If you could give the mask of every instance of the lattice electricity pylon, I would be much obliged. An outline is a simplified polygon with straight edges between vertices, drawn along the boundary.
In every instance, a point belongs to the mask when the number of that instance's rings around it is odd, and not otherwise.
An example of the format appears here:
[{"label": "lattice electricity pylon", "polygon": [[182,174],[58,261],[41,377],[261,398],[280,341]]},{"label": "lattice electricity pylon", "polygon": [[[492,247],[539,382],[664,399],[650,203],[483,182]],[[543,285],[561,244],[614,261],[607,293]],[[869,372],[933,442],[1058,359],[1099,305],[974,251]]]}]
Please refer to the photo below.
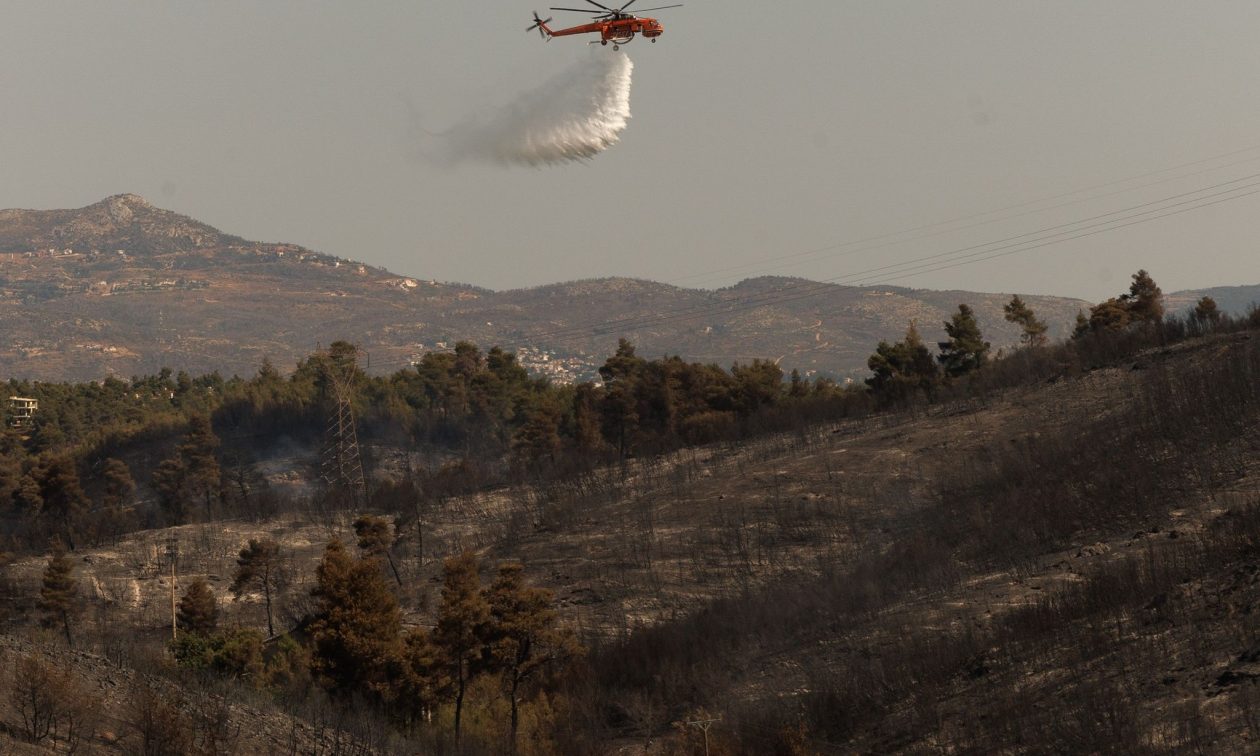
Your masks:
[{"label": "lattice electricity pylon", "polygon": [[354,498],[356,503],[361,504],[366,500],[366,488],[351,401],[356,368],[353,358],[348,364],[337,364],[331,358],[325,361],[327,384],[333,394],[333,401],[326,429],[321,471],[322,477],[330,489],[345,491]]}]

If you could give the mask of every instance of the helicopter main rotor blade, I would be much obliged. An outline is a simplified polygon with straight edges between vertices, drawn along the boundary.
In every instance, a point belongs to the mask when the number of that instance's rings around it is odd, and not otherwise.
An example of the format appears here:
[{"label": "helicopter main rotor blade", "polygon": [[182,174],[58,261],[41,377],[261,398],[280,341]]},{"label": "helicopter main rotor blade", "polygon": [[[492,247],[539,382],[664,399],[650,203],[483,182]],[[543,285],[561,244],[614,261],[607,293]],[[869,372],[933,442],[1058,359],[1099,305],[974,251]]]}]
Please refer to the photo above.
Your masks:
[{"label": "helicopter main rotor blade", "polygon": [[625,11],[631,5],[638,1],[636,0],[630,0],[624,4],[626,5],[621,6],[618,10],[619,13]]},{"label": "helicopter main rotor blade", "polygon": [[583,13],[587,13],[595,15],[605,15],[591,11],[588,9],[578,9],[570,8],[554,7],[550,7],[551,10],[567,11]]},{"label": "helicopter main rotor blade", "polygon": [[618,12],[594,0],[584,0],[587,2],[600,8],[604,10],[613,13]]},{"label": "helicopter main rotor blade", "polygon": [[672,8],[681,7],[685,4],[678,4],[663,6],[656,7],[654,8],[638,9],[638,12],[641,13],[658,10]]}]

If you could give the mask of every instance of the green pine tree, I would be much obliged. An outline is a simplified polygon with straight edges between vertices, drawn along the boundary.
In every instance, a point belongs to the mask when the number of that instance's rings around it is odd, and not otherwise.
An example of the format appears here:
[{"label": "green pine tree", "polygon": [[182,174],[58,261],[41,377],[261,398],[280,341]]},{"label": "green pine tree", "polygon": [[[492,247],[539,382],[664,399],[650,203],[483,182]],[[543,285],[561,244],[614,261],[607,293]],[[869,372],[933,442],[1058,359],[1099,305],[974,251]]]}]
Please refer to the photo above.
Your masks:
[{"label": "green pine tree", "polygon": [[406,724],[413,725],[421,720],[438,703],[438,685],[442,677],[439,651],[433,643],[430,634],[419,627],[406,633],[402,643],[400,672],[393,677],[395,709]]},{"label": "green pine tree", "polygon": [[49,625],[61,624],[68,645],[73,647],[73,639],[71,631],[71,620],[78,612],[78,584],[73,574],[74,566],[60,540],[54,540],[52,548],[52,552],[42,577],[42,581],[38,606],[44,616],[44,624]]},{"label": "green pine tree", "polygon": [[1121,331],[1127,328],[1133,320],[1133,311],[1124,300],[1117,298],[1111,298],[1091,308],[1089,318],[1089,328],[1091,332]]},{"label": "green pine tree", "polygon": [[219,497],[221,473],[216,454],[221,443],[212,428],[209,416],[201,414],[190,417],[189,430],[179,449],[179,455],[184,464],[185,476],[184,482],[190,496],[203,502],[207,520],[213,519],[213,502]]},{"label": "green pine tree", "polygon": [[82,530],[84,516],[91,503],[82,488],[74,459],[69,456],[60,456],[50,460],[40,475],[40,493],[43,503],[41,515],[47,522],[51,530],[63,539],[72,551],[76,548],[75,535]]},{"label": "green pine tree", "polygon": [[481,590],[476,555],[470,551],[448,558],[444,561],[444,579],[437,625],[433,635],[433,642],[438,652],[439,664],[449,682],[448,686],[454,696],[454,736],[457,750],[460,741],[463,704],[468,685],[474,676],[481,671],[480,664],[490,617],[490,609]]},{"label": "green pine tree", "polygon": [[1072,335],[1072,339],[1081,339],[1092,331],[1090,321],[1083,310],[1078,310],[1074,324]]},{"label": "green pine tree", "polygon": [[1222,315],[1215,300],[1212,297],[1205,295],[1197,302],[1192,314],[1192,318],[1207,330],[1212,330],[1219,326],[1222,318]]},{"label": "green pine tree", "polygon": [[868,360],[868,367],[874,374],[865,382],[883,403],[890,403],[905,400],[918,391],[930,392],[940,378],[936,362],[922,340],[914,323],[911,323],[902,341],[891,344],[882,340],[878,345],[876,351]]},{"label": "green pine tree", "polygon": [[1020,326],[1022,331],[1021,340],[1026,346],[1033,347],[1045,346],[1047,340],[1046,333],[1048,329],[1047,325],[1038,319],[1033,311],[1018,295],[1014,295],[1011,301],[1004,307],[1005,319]]},{"label": "green pine tree", "polygon": [[490,609],[490,622],[487,637],[491,666],[501,673],[510,709],[511,748],[515,753],[519,721],[519,708],[526,683],[547,668],[562,663],[576,655],[580,649],[572,631],[558,623],[553,594],[548,590],[526,586],[521,563],[500,564],[495,581],[485,590],[485,597]]},{"label": "green pine tree", "polygon": [[607,440],[616,446],[620,456],[626,457],[630,452],[641,421],[638,404],[637,389],[647,364],[646,360],[636,356],[635,347],[628,340],[620,339],[616,353],[599,368],[605,387],[600,407],[602,433]]},{"label": "green pine tree", "polygon": [[957,377],[981,368],[986,364],[990,344],[983,339],[972,310],[967,304],[960,304],[958,310],[949,321],[944,324],[949,340],[938,344],[940,351],[938,358],[948,376]]},{"label": "green pine tree", "polygon": [[364,515],[357,518],[353,524],[359,548],[364,556],[371,559],[385,560],[399,586],[403,584],[392,556],[392,550],[397,538],[393,526],[389,520],[383,517]]},{"label": "green pine tree", "polygon": [[131,475],[129,467],[123,461],[110,457],[106,461],[102,476],[104,487],[102,505],[107,508],[114,509],[121,509],[129,504],[137,486]]},{"label": "green pine tree", "polygon": [[536,466],[543,462],[554,463],[563,446],[560,435],[561,415],[559,407],[553,402],[540,402],[529,411],[524,422],[512,440],[512,448],[518,464],[524,467]]},{"label": "green pine tree", "polygon": [[311,627],[313,668],[321,682],[333,695],[344,698],[356,694],[379,700],[388,699],[392,689],[388,671],[397,665],[400,653],[401,616],[396,596],[389,588],[375,560],[354,560],[338,539],[329,544],[317,569],[317,584],[311,594],[318,602]]},{"label": "green pine tree", "polygon": [[273,618],[273,592],[278,590],[281,567],[281,553],[279,544],[271,539],[250,539],[246,547],[241,549],[237,561],[237,567],[230,590],[237,599],[247,590],[256,589],[263,591],[267,615],[268,637],[275,637]]},{"label": "green pine tree", "polygon": [[190,417],[188,430],[173,456],[161,462],[153,473],[152,482],[162,507],[174,522],[183,522],[188,515],[187,506],[190,501],[201,501],[207,519],[213,518],[213,504],[220,492],[221,473],[217,458],[220,441],[214,433],[208,415],[197,414]]},{"label": "green pine tree", "polygon": [[1131,320],[1135,322],[1158,322],[1163,318],[1164,310],[1162,291],[1144,268],[1133,275],[1129,293],[1119,299],[1126,304]]},{"label": "green pine tree", "polygon": [[177,614],[177,626],[186,632],[203,636],[209,635],[216,630],[219,614],[216,597],[205,579],[197,578],[188,587],[178,603]]}]

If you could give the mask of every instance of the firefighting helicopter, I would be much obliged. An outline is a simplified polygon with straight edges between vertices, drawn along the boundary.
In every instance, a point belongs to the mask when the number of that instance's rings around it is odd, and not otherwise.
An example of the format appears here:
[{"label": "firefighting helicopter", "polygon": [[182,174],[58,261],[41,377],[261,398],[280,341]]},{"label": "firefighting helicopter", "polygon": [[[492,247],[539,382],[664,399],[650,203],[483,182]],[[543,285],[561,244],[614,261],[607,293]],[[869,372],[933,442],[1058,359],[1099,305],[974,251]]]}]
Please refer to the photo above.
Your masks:
[{"label": "firefighting helicopter", "polygon": [[[534,23],[526,31],[538,30],[542,38],[548,41],[554,37],[596,33],[600,35],[599,44],[606,45],[613,43],[613,50],[619,50],[620,46],[633,40],[636,34],[641,34],[655,43],[664,30],[659,21],[653,18],[638,17],[625,11],[638,0],[631,0],[618,8],[611,8],[593,0],[584,0],[600,10],[554,7],[550,10],[591,13],[594,17],[591,23],[563,29],[554,30],[547,26],[553,18],[542,19],[534,12]],[[640,10],[643,12],[682,7],[682,3]]]}]

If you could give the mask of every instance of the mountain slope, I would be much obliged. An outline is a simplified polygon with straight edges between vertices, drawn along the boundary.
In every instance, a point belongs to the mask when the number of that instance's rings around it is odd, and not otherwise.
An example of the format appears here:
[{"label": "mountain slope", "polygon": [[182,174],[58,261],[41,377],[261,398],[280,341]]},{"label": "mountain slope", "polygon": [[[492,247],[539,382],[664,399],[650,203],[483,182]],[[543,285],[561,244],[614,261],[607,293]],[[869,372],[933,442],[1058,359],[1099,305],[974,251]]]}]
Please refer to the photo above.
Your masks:
[{"label": "mountain slope", "polygon": [[32,250],[63,249],[70,245],[95,249],[126,249],[132,253],[154,253],[183,251],[245,243],[242,239],[222,234],[216,229],[181,215],[154,207],[137,195],[124,194],[111,197],[79,210],[0,210],[0,253],[24,253]]},{"label": "mountain slope", "polygon": [[1212,297],[1216,302],[1220,310],[1237,316],[1246,314],[1249,308],[1260,303],[1260,285],[1250,285],[1248,286],[1227,286],[1181,291],[1166,295],[1166,305],[1169,311],[1174,312],[1189,310],[1204,296]]},{"label": "mountain slope", "polygon": [[[643,355],[677,354],[687,359],[725,364],[761,357],[779,360],[784,369],[844,378],[865,375],[865,360],[880,339],[898,339],[913,320],[929,343],[943,337],[940,325],[963,301],[971,305],[994,348],[1015,344],[1019,331],[1003,320],[1001,308],[1010,295],[929,291],[890,287],[848,287],[780,277],[757,278],[720,290],[687,289],[641,280],[610,278],[499,292],[463,285],[424,281],[291,245],[248,241],[153,205],[134,195],[118,195],[78,210],[0,210],[0,315],[8,327],[0,335],[0,376],[49,380],[85,380],[152,372],[164,366],[196,372],[252,374],[266,357],[285,370],[321,344],[345,338],[366,349],[374,372],[402,369],[428,350],[447,348],[460,338],[519,350],[525,365],[559,380],[590,377],[622,336],[631,339]],[[1062,335],[1085,302],[1058,297],[1025,297],[1056,335]]]},{"label": "mountain slope", "polygon": [[[643,741],[687,737],[668,724],[703,711],[720,720],[712,736],[728,753],[775,753],[770,745],[788,725],[820,753],[1013,752],[1236,753],[1256,750],[1260,557],[1260,391],[1252,378],[1260,367],[1260,341],[1254,331],[1209,336],[1121,357],[1104,366],[1064,374],[906,412],[802,426],[792,432],[633,460],[592,471],[578,481],[529,485],[425,502],[423,521],[397,518],[395,554],[408,626],[433,627],[445,555],[476,550],[486,576],[497,562],[520,561],[532,583],[555,591],[561,616],[603,643],[590,643],[592,672],[571,727],[596,727],[597,744],[574,753],[628,752]],[[251,538],[273,538],[284,546],[291,575],[312,575],[329,536],[353,542],[351,519],[302,506],[268,518],[210,522],[129,534],[113,544],[76,551],[84,599],[111,610],[85,612],[79,631],[85,641],[124,630],[129,648],[165,644],[169,584],[156,564],[169,537],[188,546],[182,578],[204,577],[225,596],[238,549]],[[45,558],[27,554],[7,572],[19,596],[37,597]],[[264,625],[263,595],[221,602],[223,624]],[[311,583],[296,580],[283,589],[278,605],[303,608]],[[287,731],[280,716],[270,728],[249,731],[250,746],[259,747]],[[78,669],[106,666],[80,653],[72,659]],[[236,706],[235,715],[257,720],[260,713]]]}]

